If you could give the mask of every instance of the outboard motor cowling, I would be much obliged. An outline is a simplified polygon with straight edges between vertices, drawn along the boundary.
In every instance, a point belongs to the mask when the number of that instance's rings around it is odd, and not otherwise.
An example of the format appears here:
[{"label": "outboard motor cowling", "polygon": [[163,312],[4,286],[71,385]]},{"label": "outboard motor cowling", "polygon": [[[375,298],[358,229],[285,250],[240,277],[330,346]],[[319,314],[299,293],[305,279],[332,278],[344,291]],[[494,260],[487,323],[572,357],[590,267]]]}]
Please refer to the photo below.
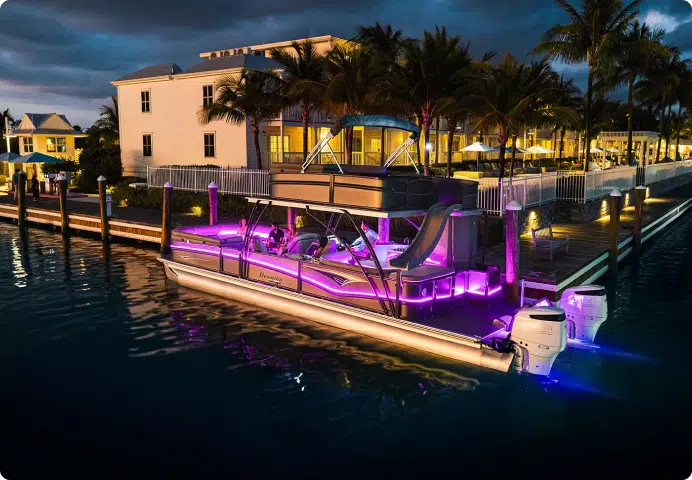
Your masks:
[{"label": "outboard motor cowling", "polygon": [[593,342],[597,332],[602,323],[606,320],[608,315],[606,289],[604,286],[594,285],[583,285],[566,289],[561,296],[560,306],[565,312],[568,323],[570,327],[569,338],[574,338],[582,341]]},{"label": "outboard motor cowling", "polygon": [[551,307],[527,308],[519,311],[514,318],[511,331],[511,338],[521,358],[521,370],[532,374],[543,375],[548,375],[556,358],[566,347],[567,342],[566,321],[565,313],[561,308]]}]

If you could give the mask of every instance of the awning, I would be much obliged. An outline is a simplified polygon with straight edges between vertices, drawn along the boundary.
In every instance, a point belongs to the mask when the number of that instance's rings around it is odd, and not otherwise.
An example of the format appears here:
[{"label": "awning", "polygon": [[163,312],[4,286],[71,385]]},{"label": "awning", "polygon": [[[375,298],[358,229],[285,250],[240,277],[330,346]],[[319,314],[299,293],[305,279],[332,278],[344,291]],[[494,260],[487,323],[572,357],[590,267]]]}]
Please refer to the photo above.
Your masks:
[{"label": "awning", "polygon": [[342,129],[358,126],[376,127],[385,128],[393,128],[410,132],[413,139],[416,140],[419,138],[420,131],[418,126],[410,122],[390,116],[380,115],[351,115],[343,117],[335,122],[331,130],[332,136],[337,136]]},{"label": "awning", "polygon": [[23,156],[19,156],[14,159],[9,161],[9,163],[48,163],[59,164],[64,163],[64,160],[37,152],[34,152]]}]

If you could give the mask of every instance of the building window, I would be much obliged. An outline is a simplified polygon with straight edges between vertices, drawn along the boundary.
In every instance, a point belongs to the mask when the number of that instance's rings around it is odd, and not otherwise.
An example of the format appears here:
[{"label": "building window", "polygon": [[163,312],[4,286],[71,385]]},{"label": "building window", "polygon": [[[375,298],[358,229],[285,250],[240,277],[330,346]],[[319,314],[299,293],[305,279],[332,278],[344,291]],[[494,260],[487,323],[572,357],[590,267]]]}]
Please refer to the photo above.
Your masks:
[{"label": "building window", "polygon": [[381,147],[382,145],[381,138],[372,138],[371,141],[371,151],[374,152],[381,152]]},{"label": "building window", "polygon": [[[52,153],[66,153],[66,137],[46,137],[46,151]],[[26,149],[26,142],[25,147]]]},{"label": "building window", "polygon": [[213,102],[213,85],[206,85],[204,86],[203,87],[203,106],[208,106],[212,104]]},{"label": "building window", "polygon": [[23,137],[23,150],[25,154],[28,153],[32,153],[33,151],[33,138],[31,137]]},{"label": "building window", "polygon": [[[280,135],[269,135],[269,151],[275,153],[281,151],[280,142]],[[284,152],[290,152],[290,136],[286,135],[284,137]]]},{"label": "building window", "polygon": [[204,157],[215,157],[215,133],[204,133]]},{"label": "building window", "polygon": [[152,155],[152,138],[151,134],[145,134],[147,135],[143,135],[143,156],[146,157],[151,157]]},{"label": "building window", "polygon": [[150,91],[148,90],[144,90],[146,91],[141,91],[141,104],[142,112],[145,113],[150,113]]}]

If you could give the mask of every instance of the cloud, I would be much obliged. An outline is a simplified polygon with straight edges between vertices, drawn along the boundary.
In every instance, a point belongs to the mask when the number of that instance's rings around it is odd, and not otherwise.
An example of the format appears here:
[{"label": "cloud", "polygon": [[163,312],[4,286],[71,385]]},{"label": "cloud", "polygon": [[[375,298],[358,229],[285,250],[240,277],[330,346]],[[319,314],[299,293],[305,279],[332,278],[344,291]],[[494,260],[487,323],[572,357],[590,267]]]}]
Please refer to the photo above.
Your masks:
[{"label": "cloud", "polygon": [[644,16],[643,20],[648,24],[664,30],[668,33],[670,33],[676,30],[681,26],[692,21],[692,13],[687,18],[669,15],[656,10],[649,10]]}]

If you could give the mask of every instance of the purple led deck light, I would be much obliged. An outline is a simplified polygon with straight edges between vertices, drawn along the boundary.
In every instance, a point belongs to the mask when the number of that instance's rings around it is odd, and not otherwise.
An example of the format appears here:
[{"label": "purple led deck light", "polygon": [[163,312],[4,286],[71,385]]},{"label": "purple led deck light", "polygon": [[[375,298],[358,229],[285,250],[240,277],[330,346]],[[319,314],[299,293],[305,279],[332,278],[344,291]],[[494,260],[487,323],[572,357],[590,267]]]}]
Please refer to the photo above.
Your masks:
[{"label": "purple led deck light", "polygon": [[[336,288],[304,272],[300,276],[303,281],[315,286],[334,295],[341,296],[361,298],[373,298],[388,299],[387,295],[383,293],[377,293],[365,291],[357,292]],[[219,248],[210,246],[193,245],[182,242],[172,242],[171,249],[211,255],[219,255]],[[260,260],[251,256],[244,259],[245,262],[277,271],[291,276],[295,278],[299,277],[298,270]],[[460,296],[467,292],[474,295],[481,296],[485,296],[484,286],[479,285],[475,285],[467,291],[461,286],[455,286],[454,292],[436,297],[437,299],[442,300]],[[400,302],[408,304],[421,304],[434,301],[432,297],[407,298],[402,297]],[[240,253],[222,251],[221,256],[237,260],[240,259]],[[488,291],[488,296],[494,295],[502,290],[502,286],[498,286]],[[390,294],[389,299],[396,300]]]}]

